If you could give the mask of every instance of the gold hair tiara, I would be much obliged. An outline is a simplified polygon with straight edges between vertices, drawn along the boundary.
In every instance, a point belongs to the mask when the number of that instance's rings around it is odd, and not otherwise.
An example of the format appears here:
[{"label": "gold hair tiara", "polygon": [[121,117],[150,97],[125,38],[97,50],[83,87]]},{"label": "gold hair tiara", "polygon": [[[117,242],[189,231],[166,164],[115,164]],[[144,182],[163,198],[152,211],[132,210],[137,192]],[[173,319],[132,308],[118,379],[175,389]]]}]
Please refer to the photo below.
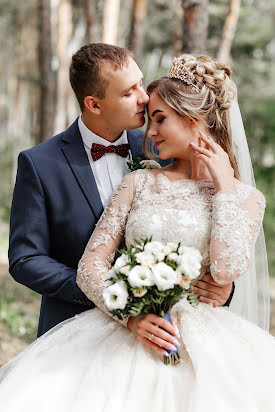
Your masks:
[{"label": "gold hair tiara", "polygon": [[186,84],[191,85],[197,90],[199,90],[199,88],[196,84],[196,80],[194,74],[187,69],[184,65],[183,61],[179,58],[175,57],[171,66],[170,67],[168,75],[169,78],[176,78],[181,80],[186,83]]}]

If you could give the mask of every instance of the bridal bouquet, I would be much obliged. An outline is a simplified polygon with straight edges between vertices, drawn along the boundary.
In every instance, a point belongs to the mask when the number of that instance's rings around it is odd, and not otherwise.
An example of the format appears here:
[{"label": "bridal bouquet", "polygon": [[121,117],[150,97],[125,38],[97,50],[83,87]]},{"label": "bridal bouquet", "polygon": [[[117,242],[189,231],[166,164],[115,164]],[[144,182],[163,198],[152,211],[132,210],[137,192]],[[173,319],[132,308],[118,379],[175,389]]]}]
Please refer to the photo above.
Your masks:
[{"label": "bridal bouquet", "polygon": [[[142,313],[153,313],[163,317],[172,323],[169,311],[184,295],[188,301],[193,305],[199,304],[198,298],[191,289],[192,283],[200,277],[200,272],[202,256],[198,250],[192,247],[182,247],[180,243],[176,244],[171,242],[165,244],[158,241],[154,241],[150,238],[137,241],[127,249],[120,250],[121,256],[116,260],[114,265],[108,273],[107,286],[104,291],[103,295],[105,303],[111,314],[121,320],[129,316],[136,316]],[[175,363],[179,361],[179,356],[178,351],[168,351],[169,355],[164,357],[165,363]]]}]

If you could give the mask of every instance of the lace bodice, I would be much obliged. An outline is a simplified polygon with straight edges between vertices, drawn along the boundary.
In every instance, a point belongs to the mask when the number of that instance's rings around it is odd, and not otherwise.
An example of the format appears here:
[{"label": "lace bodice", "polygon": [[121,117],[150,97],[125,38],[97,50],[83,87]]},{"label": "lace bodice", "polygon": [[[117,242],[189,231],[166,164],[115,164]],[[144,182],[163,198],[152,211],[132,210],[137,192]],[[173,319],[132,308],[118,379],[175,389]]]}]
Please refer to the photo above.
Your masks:
[{"label": "lace bodice", "polygon": [[262,222],[265,206],[264,196],[257,190],[237,181],[237,194],[217,192],[212,182],[204,181],[179,180],[172,183],[160,169],[154,171],[146,170],[139,170],[126,176],[101,217],[87,245],[78,267],[77,282],[82,291],[100,308],[108,313],[103,301],[104,281],[112,264],[115,252],[124,238],[127,246],[133,244],[135,240],[152,236],[154,240],[180,242],[185,246],[193,246],[199,249],[203,257],[202,272],[208,271],[218,283],[224,284],[232,281],[245,273],[248,268],[252,251]]}]

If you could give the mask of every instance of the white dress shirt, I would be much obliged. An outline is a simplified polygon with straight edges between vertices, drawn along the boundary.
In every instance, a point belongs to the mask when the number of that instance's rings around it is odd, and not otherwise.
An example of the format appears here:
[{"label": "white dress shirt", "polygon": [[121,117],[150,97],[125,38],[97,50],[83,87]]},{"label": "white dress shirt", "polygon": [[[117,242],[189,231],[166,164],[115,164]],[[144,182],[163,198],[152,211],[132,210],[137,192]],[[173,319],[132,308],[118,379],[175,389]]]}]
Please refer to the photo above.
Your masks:
[{"label": "white dress shirt", "polygon": [[85,149],[94,175],[101,199],[104,209],[109,202],[113,193],[117,188],[126,174],[130,172],[127,163],[131,158],[130,151],[127,158],[124,158],[114,153],[105,153],[100,159],[93,161],[90,151],[93,143],[101,144],[105,146],[125,144],[128,144],[127,131],[124,131],[120,137],[114,142],[110,142],[94,133],[89,129],[86,126],[83,122],[81,116],[78,118],[78,125]]}]

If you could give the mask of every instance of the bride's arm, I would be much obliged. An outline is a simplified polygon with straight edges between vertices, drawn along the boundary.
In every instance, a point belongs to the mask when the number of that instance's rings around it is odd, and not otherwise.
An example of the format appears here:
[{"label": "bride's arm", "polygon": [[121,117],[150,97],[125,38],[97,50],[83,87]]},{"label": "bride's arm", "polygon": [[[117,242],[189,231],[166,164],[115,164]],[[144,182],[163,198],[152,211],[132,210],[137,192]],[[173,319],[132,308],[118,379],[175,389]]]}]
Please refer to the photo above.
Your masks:
[{"label": "bride's arm", "polygon": [[[104,211],[85,249],[83,256],[79,262],[76,281],[80,288],[88,298],[96,304],[101,310],[110,315],[109,311],[104,303],[103,292],[108,272],[114,259],[115,252],[123,240],[128,216],[131,209],[132,202],[135,194],[135,171],[125,177],[112,198],[109,204]],[[127,324],[127,319],[120,323]]]},{"label": "bride's arm", "polygon": [[229,283],[245,273],[249,267],[251,255],[262,223],[265,207],[265,199],[261,192],[251,188],[249,195],[242,203],[237,194],[233,193],[218,192],[213,199],[213,205],[212,226],[210,247],[211,275],[218,283],[223,284]]}]

